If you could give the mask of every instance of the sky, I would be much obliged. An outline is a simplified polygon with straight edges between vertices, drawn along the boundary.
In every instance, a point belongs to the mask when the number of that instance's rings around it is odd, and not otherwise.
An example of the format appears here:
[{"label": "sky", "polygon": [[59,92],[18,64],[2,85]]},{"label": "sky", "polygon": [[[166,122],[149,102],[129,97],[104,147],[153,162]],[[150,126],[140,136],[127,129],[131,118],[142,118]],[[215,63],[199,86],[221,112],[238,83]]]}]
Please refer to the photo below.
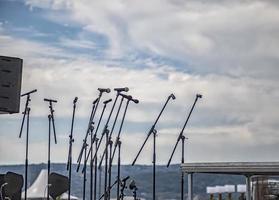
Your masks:
[{"label": "sky", "polygon": [[[278,125],[279,113],[279,2],[274,0],[259,1],[255,0],[214,0],[210,1],[202,0],[133,0],[104,0],[100,1],[86,0],[0,0],[0,55],[23,58],[22,93],[37,89],[37,93],[32,94],[29,141],[29,163],[47,163],[48,119],[48,105],[42,98],[51,98],[59,101],[54,105],[58,144],[54,144],[52,135],[51,154],[51,162],[66,162],[67,158],[71,118],[74,97],[78,97],[74,130],[73,158],[75,163],[86,132],[91,107],[98,94],[97,88],[129,87],[129,94],[139,100],[139,104],[130,103],[121,134],[122,146],[122,163],[128,164],[132,162],[168,96],[174,92],[176,100],[169,102],[156,127],[157,133],[156,141],[157,159],[158,164],[166,164],[179,134],[197,94],[202,94],[203,98],[199,99],[184,132],[187,139],[185,145],[185,162],[259,161],[278,161],[279,141]],[[0,115],[0,164],[23,164],[25,159],[25,131],[22,138],[18,138],[22,114]],[[150,137],[136,164],[152,164],[152,139]],[[171,163],[180,163],[181,145],[179,145]],[[115,97],[115,92],[103,95],[102,101]],[[21,98],[21,112],[24,107],[25,99]],[[113,135],[113,140],[119,126],[119,122]],[[102,105],[97,112],[98,120]]]}]

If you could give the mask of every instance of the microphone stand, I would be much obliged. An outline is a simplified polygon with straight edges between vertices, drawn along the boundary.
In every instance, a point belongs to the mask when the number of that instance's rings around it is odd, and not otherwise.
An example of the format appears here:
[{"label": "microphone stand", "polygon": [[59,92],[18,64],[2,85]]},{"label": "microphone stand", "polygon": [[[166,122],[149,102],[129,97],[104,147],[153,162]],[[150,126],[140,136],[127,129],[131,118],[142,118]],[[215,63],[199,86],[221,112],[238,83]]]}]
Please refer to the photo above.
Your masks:
[{"label": "microphone stand", "polygon": [[48,139],[48,179],[47,184],[48,182],[47,191],[47,200],[49,200],[49,183],[50,167],[50,150],[51,134],[51,124],[52,126],[54,136],[55,144],[57,144],[56,133],[55,129],[54,116],[53,103],[57,103],[57,101],[55,100],[49,99],[45,99],[43,100],[49,102],[50,115],[49,113],[48,118],[48,128],[49,132]]},{"label": "microphone stand", "polygon": [[[111,139],[113,131],[114,131],[114,128],[116,124],[120,110],[121,109],[124,98],[122,95],[121,101],[118,108],[114,121],[112,128],[110,132],[110,134],[109,138]],[[99,168],[101,166],[105,155],[105,148],[101,158],[99,165]]]},{"label": "microphone stand", "polygon": [[[122,96],[121,101],[118,108],[113,124],[110,134],[109,138],[111,141],[112,134],[114,130],[114,128],[116,124],[120,110],[121,109],[124,98],[124,96],[119,92],[128,92],[129,90],[129,88],[125,87],[127,88],[115,88],[114,90]],[[99,165],[99,169],[101,167],[105,154],[105,149],[104,151],[101,158]]]},{"label": "microphone stand", "polygon": [[[89,151],[87,155],[85,153],[85,163],[86,164],[88,160],[90,155],[91,155],[90,166],[90,195],[90,199],[92,199],[93,195],[92,187],[93,187],[93,156],[92,150],[94,142],[96,141],[97,134],[99,127],[100,124],[103,117],[103,115],[107,105],[111,100],[111,99],[108,100],[103,102],[104,104],[98,124],[95,132],[93,136],[93,132],[92,130],[91,137],[91,143]],[[85,164],[82,171],[82,173],[84,173],[86,172]]]},{"label": "microphone stand", "polygon": [[[83,198],[85,199],[86,175],[86,166],[87,160],[86,158],[87,152],[86,152],[88,144],[87,143],[87,138],[90,131],[91,135],[91,138],[93,133],[94,128],[93,124],[95,123],[93,122],[98,106],[103,93],[104,92],[110,93],[110,89],[108,88],[106,89],[98,88],[99,92],[99,96],[93,103],[93,107],[92,109],[90,118],[87,132],[85,137],[83,141],[83,145],[79,155],[78,162],[77,171],[78,173],[82,157],[83,152],[85,149],[84,156],[84,165],[83,169],[84,179],[83,183],[84,193]],[[90,170],[91,172],[93,171],[91,170]],[[96,103],[96,107],[95,105]]]},{"label": "microphone stand", "polygon": [[27,115],[26,132],[26,143],[25,160],[25,189],[24,199],[26,200],[27,198],[27,189],[28,167],[28,153],[29,135],[29,127],[30,123],[29,120],[31,108],[29,106],[29,102],[31,101],[30,94],[35,92],[37,91],[36,89],[21,95],[21,97],[26,96],[27,96],[25,106],[24,112],[22,113],[23,115],[20,131],[19,138],[21,138],[22,133],[25,120],[26,115]]},{"label": "microphone stand", "polygon": [[[101,121],[105,110],[106,109],[106,105],[111,101],[113,100],[110,99],[108,100],[103,102],[104,104],[104,106],[98,123],[97,127],[95,131],[95,132],[94,136],[92,131],[91,136],[91,141],[90,141],[91,143],[90,148],[88,154],[89,155],[90,153],[90,200],[92,200],[93,196],[93,190],[92,192],[93,186],[93,149],[92,151],[93,144],[96,140],[97,136],[97,134],[99,127]],[[85,162],[87,163],[88,159],[88,157],[87,157]]]},{"label": "microphone stand", "polygon": [[[114,109],[116,103],[121,91],[128,91],[128,88],[116,88],[113,90],[117,91],[117,92],[112,108],[106,123],[99,142],[94,156],[93,159],[93,160],[96,159],[99,148],[103,138],[106,133],[106,148],[108,145],[108,133],[109,135],[108,124],[109,122]],[[105,170],[105,182],[104,180],[105,190],[103,191],[106,191],[107,183],[107,167]],[[107,200],[107,196],[105,193],[105,200]],[[107,160],[107,155],[106,158]]]},{"label": "microphone stand", "polygon": [[[107,103],[104,103],[103,110],[102,110],[100,118],[94,135],[92,133],[91,136],[91,143],[88,155],[90,154],[90,200],[92,200],[93,196],[93,192],[92,190],[93,188],[93,150],[92,150],[94,142],[97,144],[98,143],[97,134],[101,121],[103,117],[104,112],[106,108]],[[96,177],[96,171],[94,175],[94,178]],[[86,159],[86,163],[88,160],[88,156]],[[95,178],[94,181],[95,183],[96,181],[96,179]],[[94,189],[94,194],[95,192],[95,190],[97,189]],[[96,200],[96,197],[93,199]],[[97,166],[94,166],[95,169],[96,167]],[[96,170],[94,170],[95,172]],[[96,188],[95,185],[94,186]]]},{"label": "microphone stand", "polygon": [[[122,106],[123,101],[124,97],[122,96],[118,109],[116,114],[112,128],[110,132],[109,139],[108,137],[109,142],[108,140],[108,144],[110,147],[110,153],[109,158],[111,158],[111,152],[112,142],[111,137],[114,130],[114,128],[116,124],[119,113]],[[99,164],[99,168],[101,167],[103,159],[106,154],[107,157],[106,152],[107,150],[107,146],[106,146],[103,153],[102,157]],[[109,185],[108,183],[109,187],[111,183],[111,177],[109,177]],[[110,198],[110,194],[108,194],[108,198]],[[106,169],[107,169],[105,166],[105,171],[106,173]],[[107,188],[105,188],[105,191],[107,191]],[[106,162],[106,167],[107,165],[107,160]],[[105,176],[105,181],[106,179],[106,174]]]},{"label": "microphone stand", "polygon": [[105,193],[104,198],[104,200],[107,200],[108,199],[107,188],[107,182],[108,164],[107,166],[108,162],[107,164],[108,160],[108,155],[107,148],[108,144],[109,140],[108,142],[109,137],[108,139],[109,135],[109,130],[105,132],[106,134],[105,142],[106,146],[105,151],[105,170],[104,174],[105,172],[104,185],[104,195]]},{"label": "microphone stand", "polygon": [[99,149],[103,138],[106,131],[108,131],[108,124],[110,119],[116,103],[119,95],[117,92],[117,94],[112,107],[108,118],[104,127],[101,137],[99,142],[95,153],[93,157],[93,160],[96,159],[97,155]]},{"label": "microphone stand", "polygon": [[115,99],[113,105],[111,109],[111,111],[108,118],[103,130],[100,140],[100,143],[99,141],[97,149],[93,158],[93,160],[96,158],[97,154],[98,151],[102,140],[104,135],[107,130],[108,132],[108,124],[110,120],[112,114],[118,98],[120,94],[120,92],[127,92],[130,90],[126,87],[124,88],[114,88],[115,91],[117,91]]},{"label": "microphone stand", "polygon": [[135,187],[133,191],[133,194],[134,200],[137,200],[137,187]]},{"label": "microphone stand", "polygon": [[68,194],[68,200],[70,200],[71,188],[71,179],[72,163],[72,143],[74,142],[73,135],[74,118],[75,116],[76,103],[78,99],[76,96],[73,102],[73,111],[71,125],[71,131],[69,137],[69,145],[68,156],[67,169],[69,172],[69,184],[68,191],[69,189]]},{"label": "microphone stand", "polygon": [[121,190],[120,199],[123,200],[125,195],[124,196],[124,191],[126,187],[126,181],[131,177],[128,176],[126,177],[123,179],[122,178],[121,185]]},{"label": "microphone stand", "polygon": [[80,152],[78,157],[77,164],[78,162],[77,169],[76,171],[78,172],[79,170],[82,157],[85,146],[87,146],[87,138],[89,134],[90,131],[92,131],[93,123],[93,118],[96,108],[95,110],[96,104],[97,102],[98,104],[99,98],[97,98],[97,99],[93,101],[93,105],[91,111],[90,117],[89,119],[88,126],[85,137],[83,140],[83,144]]},{"label": "microphone stand", "polygon": [[[127,99],[126,105],[125,108],[121,122],[117,137],[116,136],[115,144],[113,152],[113,154],[111,154],[112,144],[110,146],[110,150],[109,167],[109,187],[111,183],[111,171],[113,159],[116,151],[117,146],[119,147],[118,161],[118,180],[120,177],[120,151],[121,145],[120,136],[127,111],[130,101],[137,103],[139,102],[138,100],[134,99],[130,96],[127,96],[127,98],[126,95],[122,97],[126,97]],[[110,188],[108,188],[108,196],[110,199]],[[119,189],[119,182],[117,188]]]},{"label": "microphone stand", "polygon": [[87,179],[86,178],[86,161],[87,147],[89,145],[85,144],[87,145],[84,147],[84,162],[85,172],[83,174],[83,200],[85,200],[86,184]]},{"label": "microphone stand", "polygon": [[129,186],[129,189],[132,190],[133,190],[133,194],[134,200],[138,200],[137,197],[137,191],[138,189],[135,184],[135,183],[133,179]]},{"label": "microphone stand", "polygon": [[[94,162],[94,190],[93,199],[96,200],[97,198],[97,159],[95,159]],[[96,140],[95,145],[95,151],[97,148],[99,138],[96,137],[95,142]]]},{"label": "microphone stand", "polygon": [[[104,200],[110,199],[110,194],[108,192],[107,187],[110,187],[110,184],[108,184],[108,146],[110,146],[110,155],[111,157],[111,152],[112,142],[111,138],[109,135],[109,131],[104,132],[106,133],[105,142],[106,145],[105,146],[104,155],[105,153],[105,167],[104,174],[105,172],[104,183]],[[118,111],[119,111],[122,104],[123,98],[122,99],[122,100],[119,106],[119,107]],[[118,112],[117,114],[117,115],[115,119],[115,123],[116,121],[117,116],[118,118]],[[111,131],[110,135],[113,133]],[[120,92],[119,95],[122,95]]]},{"label": "microphone stand", "polygon": [[156,192],[155,194],[156,182],[156,170],[155,172],[156,166],[156,137],[157,129],[156,131],[155,127],[159,119],[167,104],[172,97],[173,101],[175,98],[174,94],[172,94],[168,96],[167,100],[164,105],[157,118],[149,131],[147,136],[144,142],[135,158],[132,164],[132,166],[134,165],[142,150],[147,141],[151,134],[153,134],[153,200],[155,200]]},{"label": "microphone stand", "polygon": [[[115,186],[118,181],[117,179],[110,187],[111,190],[114,186],[114,184]],[[105,194],[104,192],[101,197],[100,196],[99,200],[103,198]]]},{"label": "microphone stand", "polygon": [[[93,120],[95,116],[96,112],[97,109],[102,95],[104,91],[105,92],[110,93],[110,89],[108,88],[106,89],[102,88],[98,88],[99,92],[99,97],[93,102],[93,106],[90,117],[88,128],[86,134],[86,135],[83,141],[83,145],[80,152],[78,159],[77,173],[79,170],[79,169],[83,153],[84,148],[87,146],[87,138],[90,131],[90,127],[92,129],[92,125],[94,124]],[[92,133],[93,130],[91,130]],[[96,108],[95,106],[96,103]]]},{"label": "microphone stand", "polygon": [[[97,155],[99,149],[103,138],[105,134],[108,135],[109,131],[108,128],[108,124],[110,120],[112,114],[116,103],[119,96],[119,92],[117,92],[114,102],[112,107],[108,118],[104,127],[100,140],[98,144],[94,155],[92,160],[96,159]],[[107,171],[105,169],[105,188],[107,183],[106,180],[107,182],[106,177],[107,179],[106,175]],[[106,198],[106,194],[105,196],[105,200],[107,200]],[[106,147],[107,145],[107,140],[106,142]],[[105,137],[107,138],[107,136]]]},{"label": "microphone stand", "polygon": [[[183,134],[185,128],[191,115],[194,108],[198,99],[198,98],[202,98],[202,95],[198,94],[197,94],[194,102],[192,106],[189,114],[178,137],[175,145],[171,155],[168,162],[167,166],[168,168],[170,164],[175,151],[180,140],[181,140],[182,147],[181,164],[185,163],[184,162],[184,149],[185,139],[186,139],[184,135]],[[181,176],[181,200],[183,200],[184,196],[184,174],[182,171]]]},{"label": "microphone stand", "polygon": [[117,200],[121,199],[120,198],[120,172],[121,160],[121,156],[120,158],[121,154],[121,141],[119,140],[117,140],[117,143],[116,143],[118,147],[118,156],[117,171],[117,180],[119,180],[117,183]]}]

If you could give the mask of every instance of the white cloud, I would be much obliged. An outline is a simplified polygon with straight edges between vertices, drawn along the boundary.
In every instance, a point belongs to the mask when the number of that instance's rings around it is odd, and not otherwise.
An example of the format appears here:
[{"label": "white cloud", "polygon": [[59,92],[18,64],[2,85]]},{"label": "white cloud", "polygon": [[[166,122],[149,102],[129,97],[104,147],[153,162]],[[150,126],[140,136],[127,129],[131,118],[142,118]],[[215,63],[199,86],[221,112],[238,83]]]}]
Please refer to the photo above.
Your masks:
[{"label": "white cloud", "polygon": [[92,49],[96,49],[96,44],[93,42],[89,40],[79,39],[75,39],[63,38],[64,37],[60,38],[60,41],[61,45],[66,47],[73,48],[79,48]]},{"label": "white cloud", "polygon": [[108,54],[119,57],[129,53],[136,49],[170,58],[177,59],[190,64],[189,68],[193,69],[201,73],[208,73],[213,72],[224,73],[236,76],[255,76],[260,77],[264,76],[276,78],[278,74],[277,63],[279,58],[278,51],[279,41],[277,36],[279,31],[277,27],[279,19],[279,8],[275,1],[216,1],[212,2],[198,1],[170,1],[166,0],[162,1],[155,0],[151,1],[107,1],[98,2],[85,0],[81,1],[49,1],[47,6],[40,3],[28,0],[27,3],[31,5],[50,8],[66,10],[70,11],[70,18],[73,22],[81,24],[87,30],[100,33],[106,36],[109,40],[111,45]]},{"label": "white cloud", "polygon": [[[269,159],[276,158],[277,129],[279,85],[278,80],[278,42],[277,38],[278,6],[272,6],[272,1],[233,1],[215,2],[211,3],[191,1],[154,1],[150,2],[136,1],[103,2],[85,1],[72,1],[65,6],[65,0],[40,3],[36,1],[28,1],[29,5],[58,10],[61,9],[70,11],[70,19],[82,25],[87,30],[103,34],[109,38],[111,46],[107,55],[122,57],[135,49],[184,61],[188,63],[189,73],[177,70],[175,66],[163,65],[145,59],[149,67],[140,69],[128,66],[121,62],[95,61],[84,56],[76,56],[63,49],[40,43],[17,38],[0,33],[0,54],[24,58],[23,85],[22,92],[37,88],[39,92],[32,97],[32,116],[46,116],[48,112],[47,104],[41,100],[46,97],[58,99],[55,109],[55,115],[59,118],[71,116],[72,101],[75,96],[79,97],[77,112],[77,117],[88,117],[91,103],[97,96],[97,87],[129,87],[132,95],[140,100],[140,105],[130,105],[127,122],[147,123],[152,125],[168,95],[173,92],[178,97],[174,102],[170,102],[158,125],[158,146],[159,162],[163,163],[167,160],[178,133],[192,105],[196,92],[205,95],[198,103],[188,125],[186,133],[190,139],[186,142],[189,161],[202,160],[222,160]],[[125,157],[124,163],[130,162],[146,136],[134,129],[134,134],[124,133],[123,146]],[[151,146],[147,146],[144,155],[139,162],[148,164],[151,160]],[[63,160],[66,149],[66,143],[59,147],[59,155],[55,155],[54,160]],[[61,38],[63,45],[73,46],[75,41]],[[78,43],[78,47],[90,47],[94,45],[89,41]],[[4,157],[3,162],[14,162],[19,156]],[[7,148],[6,144],[13,144],[9,139],[6,143],[3,137],[0,147]],[[260,148],[270,150],[266,158]],[[179,160],[179,152],[174,159]],[[105,99],[114,96],[106,95]],[[32,148],[38,147],[36,142]],[[35,156],[33,160],[41,160]]]}]

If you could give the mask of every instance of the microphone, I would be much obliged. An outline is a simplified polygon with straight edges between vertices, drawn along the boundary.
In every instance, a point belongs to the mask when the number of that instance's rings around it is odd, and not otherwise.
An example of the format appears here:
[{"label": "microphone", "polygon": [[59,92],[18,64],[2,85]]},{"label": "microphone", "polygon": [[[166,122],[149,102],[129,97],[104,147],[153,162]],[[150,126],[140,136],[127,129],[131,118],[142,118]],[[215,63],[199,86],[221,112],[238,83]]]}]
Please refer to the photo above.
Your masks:
[{"label": "microphone", "polygon": [[23,94],[22,93],[21,97],[28,95],[32,93],[37,92],[37,89],[35,89],[31,91]]},{"label": "microphone", "polygon": [[128,176],[124,178],[123,177],[122,182],[126,182],[130,177],[131,176]]},{"label": "microphone", "polygon": [[93,102],[93,104],[96,104],[99,99],[100,98],[96,98]]},{"label": "microphone", "polygon": [[98,88],[98,89],[101,93],[104,92],[110,93],[110,89],[108,88]]},{"label": "microphone", "polygon": [[120,92],[128,92],[129,90],[129,88],[127,87],[123,87],[125,88],[114,88],[115,91]]},{"label": "microphone", "polygon": [[132,99],[130,100],[137,104],[139,103],[139,100],[137,99]]},{"label": "microphone", "polygon": [[74,101],[72,102],[75,103],[76,103],[78,99],[78,97],[75,97]]},{"label": "microphone", "polygon": [[202,95],[201,94],[197,94],[196,97],[197,98],[202,98]]},{"label": "microphone", "polygon": [[125,98],[128,99],[132,98],[131,97],[130,95],[126,95],[121,93],[118,95],[120,95]]},{"label": "microphone", "polygon": [[129,189],[132,190],[136,189],[137,188],[134,180],[132,180],[129,186]]},{"label": "microphone", "polygon": [[170,98],[174,99],[173,100],[177,98],[173,95],[175,94],[172,94],[168,97]]},{"label": "microphone", "polygon": [[132,101],[137,104],[138,102],[139,104],[139,100],[137,99],[132,99],[134,98],[130,95],[127,95],[120,93],[120,95],[130,101]]},{"label": "microphone", "polygon": [[55,100],[44,98],[44,101],[52,102],[57,103],[57,100]]},{"label": "microphone", "polygon": [[112,101],[112,99],[109,99],[105,101],[102,103],[106,104]]}]

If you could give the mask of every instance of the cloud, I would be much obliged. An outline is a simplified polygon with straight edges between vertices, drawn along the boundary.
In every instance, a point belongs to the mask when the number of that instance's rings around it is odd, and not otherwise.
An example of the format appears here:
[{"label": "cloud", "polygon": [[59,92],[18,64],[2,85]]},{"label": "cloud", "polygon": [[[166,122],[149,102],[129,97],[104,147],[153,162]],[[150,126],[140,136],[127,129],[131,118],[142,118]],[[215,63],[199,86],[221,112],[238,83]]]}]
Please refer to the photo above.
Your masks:
[{"label": "cloud", "polygon": [[77,48],[90,49],[94,49],[96,48],[96,44],[95,43],[90,41],[90,40],[77,39],[61,38],[60,41],[61,45],[66,47],[73,48]]},{"label": "cloud", "polygon": [[[98,96],[97,87],[112,87],[128,86],[132,95],[140,100],[140,105],[131,104],[127,116],[127,122],[144,123],[152,124],[162,107],[168,95],[173,91],[177,97],[176,101],[169,103],[158,124],[158,132],[164,127],[171,130],[178,127],[182,127],[197,92],[204,95],[197,105],[188,125],[202,135],[198,140],[206,140],[214,135],[235,135],[234,139],[235,143],[239,142],[257,144],[263,143],[263,138],[266,145],[273,143],[277,133],[278,105],[277,98],[279,93],[277,80],[260,80],[248,77],[236,78],[220,75],[195,75],[177,71],[173,66],[160,66],[142,69],[129,68],[120,64],[116,66],[108,66],[85,58],[65,59],[54,57],[45,50],[54,48],[42,44],[0,35],[1,39],[7,37],[11,47],[3,46],[0,51],[4,49],[12,49],[14,54],[24,56],[23,86],[22,91],[27,91],[37,87],[38,93],[32,96],[32,116],[43,117],[49,112],[47,104],[41,100],[47,97],[57,99],[58,103],[54,105],[56,118],[70,118],[72,109],[72,101],[75,96],[79,97],[77,112],[77,117],[88,117],[92,101]],[[224,140],[216,140],[214,144],[224,144]],[[165,148],[166,143],[162,142],[161,149]],[[103,98],[106,99],[114,96],[110,94]],[[169,133],[174,131],[163,131],[163,135]],[[262,138],[264,134],[268,134],[270,136]],[[169,151],[171,143],[167,149],[161,151]],[[62,49],[60,55],[66,54]],[[130,137],[138,137],[139,133]],[[38,54],[33,54],[33,52],[41,52]],[[39,54],[45,54],[42,58]],[[132,139],[128,143],[133,144]],[[137,139],[138,144],[142,142]]]},{"label": "cloud", "polygon": [[[0,54],[24,58],[24,63],[22,92],[37,88],[39,92],[32,96],[32,116],[38,119],[48,115],[48,107],[43,98],[53,98],[59,100],[54,109],[57,120],[70,119],[72,110],[72,100],[78,95],[77,118],[88,118],[93,101],[98,96],[97,87],[119,87],[126,86],[130,88],[129,93],[140,100],[140,105],[130,104],[123,135],[124,163],[130,163],[144,139],[146,133],[156,118],[169,94],[174,93],[178,99],[169,103],[158,124],[158,140],[159,164],[166,161],[194,101],[196,93],[203,93],[203,98],[199,100],[187,126],[185,133],[189,138],[187,142],[187,157],[189,161],[205,160],[209,161],[226,160],[271,160],[276,158],[277,147],[278,91],[278,43],[277,36],[278,6],[274,6],[273,1],[216,1],[209,3],[205,1],[154,1],[150,2],[136,1],[99,2],[89,1],[28,1],[28,5],[46,9],[51,16],[52,11],[63,10],[70,18],[56,19],[60,24],[66,19],[82,26],[81,33],[85,30],[104,35],[110,42],[110,48],[104,50],[108,53],[103,60],[95,60],[86,55],[73,53],[62,47],[7,35],[0,25]],[[70,38],[62,36],[59,41],[63,46],[90,49],[95,43],[82,37]],[[59,155],[54,155],[54,160],[62,161],[67,149],[67,142],[58,147]],[[141,156],[139,163],[150,163],[152,149],[149,143],[144,154],[149,156]],[[14,144],[11,139],[2,136],[0,147],[5,149]],[[81,124],[75,124],[79,131],[77,141],[82,141],[85,127]],[[125,60],[131,57],[138,51],[146,52],[148,57]],[[5,156],[2,162],[13,162],[21,158],[14,155],[10,157]],[[146,132],[135,128],[142,125],[146,126]],[[177,151],[174,161],[178,163],[180,155]],[[34,143],[32,148],[36,149],[42,143]],[[112,93],[102,99],[114,98]],[[152,59],[161,55],[163,60]],[[41,159],[36,155],[33,160],[39,161]],[[186,67],[177,66],[177,61]],[[74,153],[78,154],[78,143]],[[261,12],[261,18],[254,19]],[[19,118],[18,114],[10,118]],[[169,59],[175,62],[165,62]],[[5,115],[0,119],[7,119]],[[134,123],[135,127],[128,127]]]},{"label": "cloud", "polygon": [[[105,35],[109,39],[110,45],[108,55],[119,57],[132,52],[136,49],[141,51],[174,59],[186,63],[191,63],[187,67],[199,73],[223,73],[235,76],[240,76],[267,77],[276,79],[278,72],[277,68],[278,56],[278,45],[279,41],[277,37],[279,30],[277,27],[279,16],[279,8],[275,1],[215,1],[211,2],[199,1],[170,1],[166,0],[162,1],[155,0],[146,2],[140,1],[116,1],[112,3],[111,1],[104,1],[100,2],[83,0],[84,1],[48,1],[47,6],[36,1],[28,0],[26,4],[57,10],[67,10],[72,21],[81,25],[87,30]],[[261,12],[261,17],[256,19],[257,14]]]}]

